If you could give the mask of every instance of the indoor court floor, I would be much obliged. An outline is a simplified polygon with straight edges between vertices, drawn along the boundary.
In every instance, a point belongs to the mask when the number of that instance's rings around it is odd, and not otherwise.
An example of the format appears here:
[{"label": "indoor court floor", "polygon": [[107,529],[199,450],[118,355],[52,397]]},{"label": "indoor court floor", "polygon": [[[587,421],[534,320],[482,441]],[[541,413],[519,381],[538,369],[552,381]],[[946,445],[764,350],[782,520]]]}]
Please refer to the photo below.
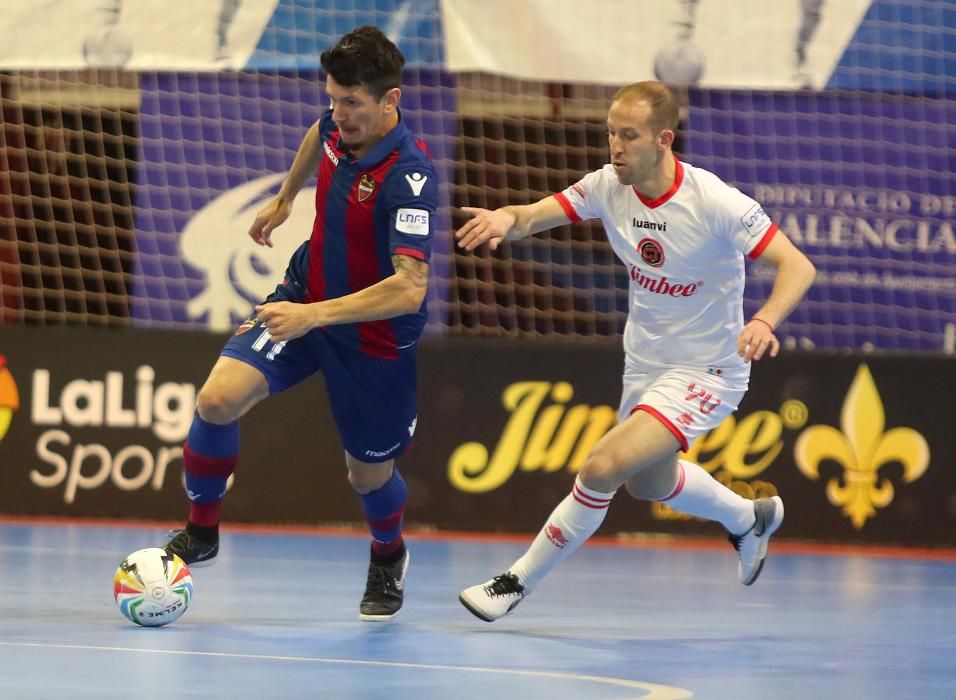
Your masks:
[{"label": "indoor court floor", "polygon": [[774,545],[761,579],[749,589],[736,582],[736,556],[730,547],[688,543],[630,547],[590,544],[569,558],[512,615],[489,625],[471,616],[457,601],[458,590],[498,573],[522,552],[528,540],[409,536],[411,559],[404,610],[392,623],[359,622],[356,607],[364,585],[368,551],[365,537],[258,530],[228,530],[216,566],[193,570],[195,597],[184,617],[164,628],[139,628],[122,617],[112,600],[112,575],[126,553],[166,541],[162,527],[124,524],[7,522],[0,529],[0,699],[13,700],[40,698],[327,698],[339,700],[511,698],[664,699],[889,698],[956,698],[956,554],[816,553]]}]

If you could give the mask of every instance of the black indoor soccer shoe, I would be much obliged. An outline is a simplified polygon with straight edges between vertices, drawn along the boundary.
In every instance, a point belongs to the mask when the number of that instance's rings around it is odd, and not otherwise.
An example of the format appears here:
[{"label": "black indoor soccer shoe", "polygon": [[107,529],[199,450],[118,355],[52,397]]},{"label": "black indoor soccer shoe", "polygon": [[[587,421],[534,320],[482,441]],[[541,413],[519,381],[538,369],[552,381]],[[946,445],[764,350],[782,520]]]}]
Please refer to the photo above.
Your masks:
[{"label": "black indoor soccer shoe", "polygon": [[219,551],[218,537],[212,542],[204,541],[189,533],[188,529],[170,531],[171,538],[163,548],[167,553],[176,554],[191,568],[199,568],[209,566],[215,563],[215,559]]},{"label": "black indoor soccer shoe", "polygon": [[407,549],[400,559],[393,564],[383,565],[370,562],[368,570],[366,589],[360,605],[360,620],[369,621],[388,621],[397,615],[403,604],[405,577],[409,563],[409,554]]}]

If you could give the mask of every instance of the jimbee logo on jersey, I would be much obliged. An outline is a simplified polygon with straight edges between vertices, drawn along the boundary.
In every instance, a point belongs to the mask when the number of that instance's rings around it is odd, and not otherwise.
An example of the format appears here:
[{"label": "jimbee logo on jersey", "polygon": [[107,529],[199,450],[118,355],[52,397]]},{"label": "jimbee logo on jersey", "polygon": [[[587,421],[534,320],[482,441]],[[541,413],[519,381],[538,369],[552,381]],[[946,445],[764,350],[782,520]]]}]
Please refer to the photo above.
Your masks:
[{"label": "jimbee logo on jersey", "polygon": [[426,210],[400,208],[397,213],[395,227],[400,232],[412,235],[427,236],[429,232],[429,212]]},{"label": "jimbee logo on jersey", "polygon": [[741,222],[746,229],[750,237],[754,237],[765,232],[772,222],[759,204],[755,204],[741,219]]},{"label": "jimbee logo on jersey", "polygon": [[366,200],[373,194],[376,182],[368,174],[364,174],[360,179],[357,186],[357,198],[360,203]]}]

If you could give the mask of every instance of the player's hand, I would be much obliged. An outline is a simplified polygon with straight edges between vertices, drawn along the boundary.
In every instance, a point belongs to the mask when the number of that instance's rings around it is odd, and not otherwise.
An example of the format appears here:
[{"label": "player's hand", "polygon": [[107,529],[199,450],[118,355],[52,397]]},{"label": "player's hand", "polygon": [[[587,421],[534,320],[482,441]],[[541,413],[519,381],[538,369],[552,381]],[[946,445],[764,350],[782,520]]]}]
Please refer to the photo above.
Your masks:
[{"label": "player's hand", "polygon": [[768,324],[758,320],[751,320],[744,328],[738,339],[738,354],[747,362],[754,360],[759,361],[766,351],[771,358],[776,357],[780,346],[779,342]]},{"label": "player's hand", "polygon": [[306,304],[282,301],[258,305],[255,307],[258,321],[264,324],[274,342],[288,341],[303,336],[318,325],[315,318],[315,314],[311,304]]},{"label": "player's hand", "polygon": [[283,198],[276,196],[264,208],[259,211],[248,233],[251,238],[259,245],[274,247],[271,238],[272,231],[284,222],[291,215],[292,203]]},{"label": "player's hand", "polygon": [[515,216],[502,209],[492,210],[470,207],[461,207],[462,211],[472,216],[455,234],[459,247],[470,252],[487,241],[491,250],[495,250],[505,238],[515,223]]}]

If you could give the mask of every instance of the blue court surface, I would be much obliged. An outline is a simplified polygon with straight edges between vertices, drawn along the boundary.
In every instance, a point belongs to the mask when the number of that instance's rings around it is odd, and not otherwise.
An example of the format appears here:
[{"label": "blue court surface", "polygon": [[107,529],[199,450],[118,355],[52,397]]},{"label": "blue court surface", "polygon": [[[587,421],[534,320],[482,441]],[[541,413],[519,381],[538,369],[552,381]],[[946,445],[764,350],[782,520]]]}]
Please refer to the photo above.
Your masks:
[{"label": "blue court surface", "polygon": [[812,555],[774,546],[761,579],[750,589],[737,583],[735,553],[729,548],[587,546],[562,564],[512,615],[489,625],[472,617],[457,601],[458,590],[499,572],[524,550],[524,542],[408,537],[411,555],[405,609],[392,623],[359,622],[356,608],[364,585],[369,545],[363,537],[227,530],[217,565],[193,571],[195,598],[185,615],[167,628],[138,628],[120,615],[112,599],[112,573],[127,552],[166,541],[158,525],[0,524],[0,698],[304,698],[461,700],[467,698],[627,699],[730,698],[741,700],[787,698],[956,698],[956,557],[931,559],[848,554]]}]

